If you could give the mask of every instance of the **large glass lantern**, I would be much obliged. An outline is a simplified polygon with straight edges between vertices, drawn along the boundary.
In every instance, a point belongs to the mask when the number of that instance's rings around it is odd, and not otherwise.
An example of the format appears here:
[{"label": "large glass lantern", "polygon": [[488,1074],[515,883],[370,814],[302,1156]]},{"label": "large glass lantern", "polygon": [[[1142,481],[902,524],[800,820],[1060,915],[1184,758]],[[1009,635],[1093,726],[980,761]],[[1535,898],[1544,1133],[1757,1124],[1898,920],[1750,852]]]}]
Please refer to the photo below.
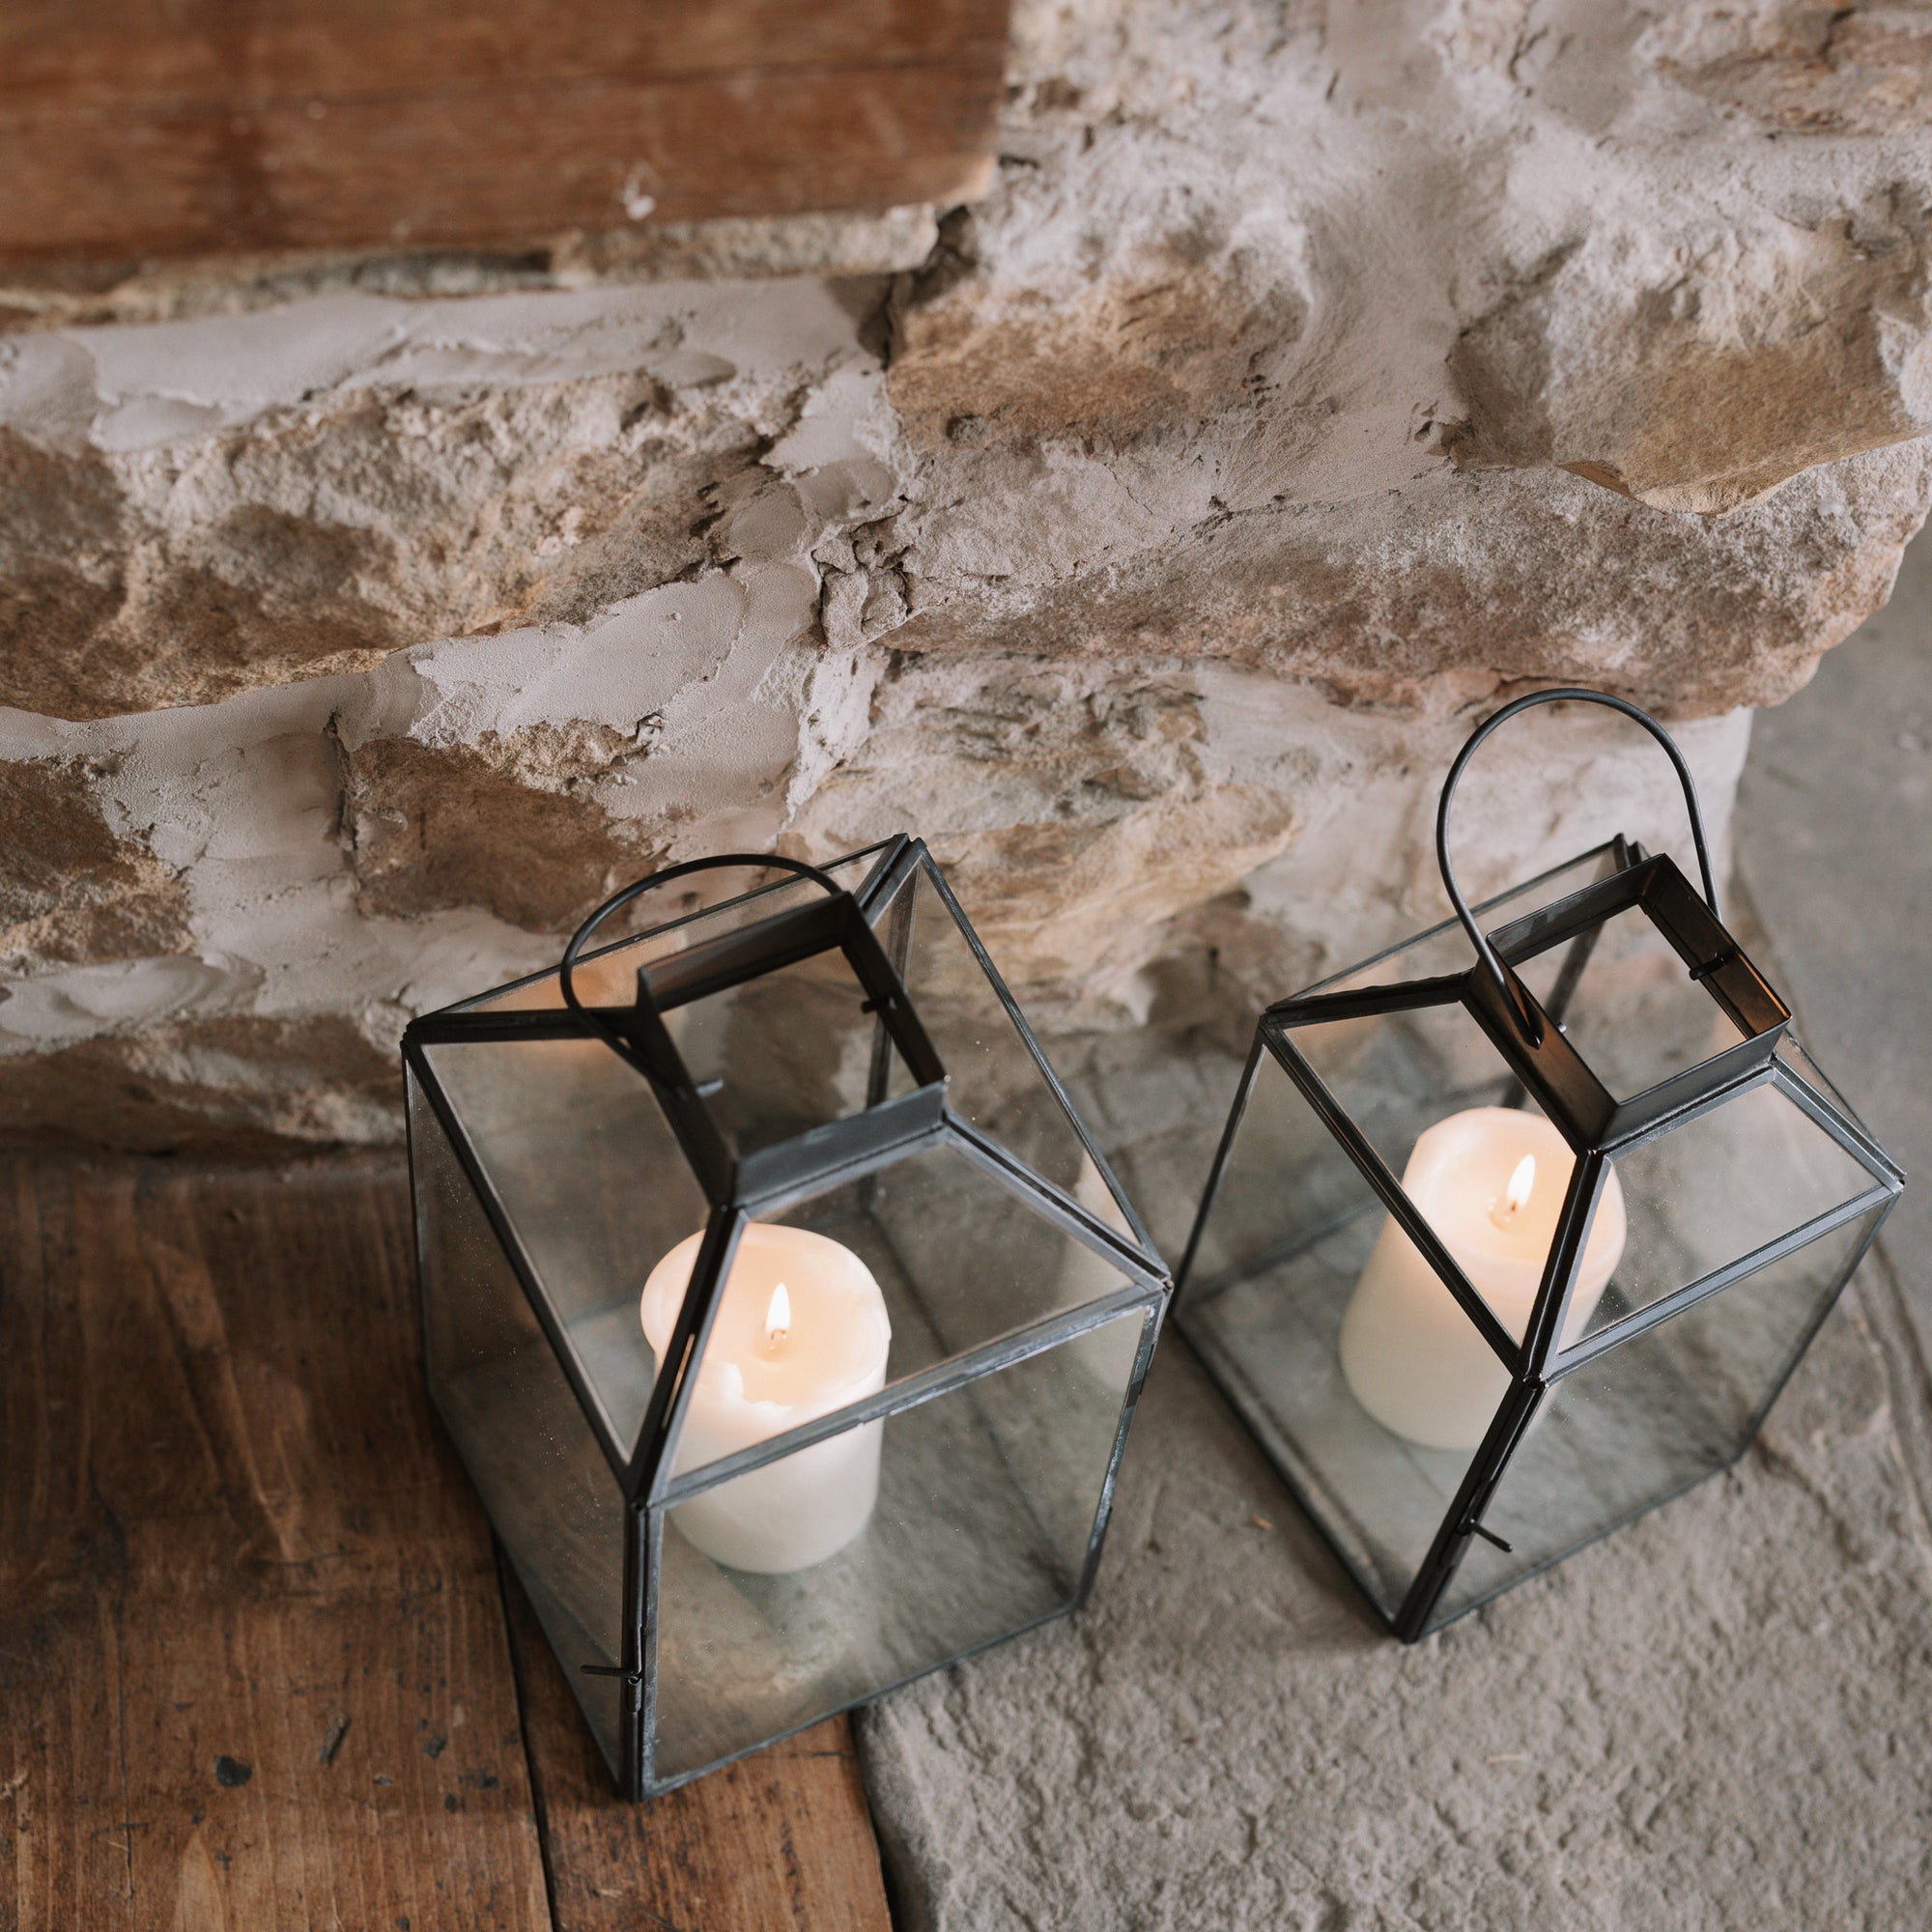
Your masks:
[{"label": "large glass lantern", "polygon": [[[674,867],[616,895],[577,933],[558,968],[419,1020],[405,1035],[412,1177],[430,1389],[620,1786],[643,1799],[1079,1604],[1094,1577],[1122,1447],[1169,1292],[1165,1270],[923,844],[903,838],[821,867],[775,858],[718,859]],[[596,928],[646,893],[658,924],[598,948]]]},{"label": "large glass lantern", "polygon": [[[1635,706],[1596,693],[1561,689],[1509,704],[1475,732],[1450,771],[1437,818],[1438,860],[1457,919],[1264,1011],[1181,1271],[1175,1319],[1348,1569],[1397,1635],[1415,1639],[1716,1471],[1740,1456],[1901,1189],[1901,1173],[1797,1043],[1785,1007],[1721,923],[1693,785],[1674,743]],[[1489,731],[1529,706],[1560,698],[1606,703],[1644,724],[1673,757],[1690,811],[1702,895],[1671,861],[1619,838],[1469,912],[1449,867],[1446,825],[1457,778]]]}]

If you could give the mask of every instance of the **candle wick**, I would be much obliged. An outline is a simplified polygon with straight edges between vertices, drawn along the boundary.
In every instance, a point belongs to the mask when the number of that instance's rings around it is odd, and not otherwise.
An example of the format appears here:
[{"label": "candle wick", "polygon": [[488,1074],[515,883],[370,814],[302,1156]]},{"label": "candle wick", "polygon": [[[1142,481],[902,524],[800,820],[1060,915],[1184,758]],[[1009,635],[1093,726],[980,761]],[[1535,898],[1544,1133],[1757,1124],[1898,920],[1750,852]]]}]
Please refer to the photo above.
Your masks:
[{"label": "candle wick", "polygon": [[776,1286],[768,1306],[765,1322],[769,1344],[775,1346],[786,1338],[791,1321],[789,1297],[785,1285],[781,1282]]}]

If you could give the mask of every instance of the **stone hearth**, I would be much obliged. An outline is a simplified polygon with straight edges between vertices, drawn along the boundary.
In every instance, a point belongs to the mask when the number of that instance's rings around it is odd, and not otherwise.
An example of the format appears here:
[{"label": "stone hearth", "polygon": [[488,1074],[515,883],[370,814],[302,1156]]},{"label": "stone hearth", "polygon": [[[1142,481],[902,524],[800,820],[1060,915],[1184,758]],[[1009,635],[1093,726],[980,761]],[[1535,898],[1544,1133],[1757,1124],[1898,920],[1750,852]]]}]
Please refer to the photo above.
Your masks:
[{"label": "stone hearth", "polygon": [[1389,1640],[1176,1338],[1157,1358],[1126,1459],[1108,1555],[1089,1612],[893,1696],[860,1722],[867,1775],[909,1932],[1001,1929],[1431,1927],[1431,1932],[1512,1932],[1551,1924],[1601,1931],[1915,1924],[1925,1881],[1922,1804],[1932,1575],[1922,1443],[1908,1457],[1880,1352],[1856,1300],[1830,1322],[1747,1463],[1411,1650]]}]

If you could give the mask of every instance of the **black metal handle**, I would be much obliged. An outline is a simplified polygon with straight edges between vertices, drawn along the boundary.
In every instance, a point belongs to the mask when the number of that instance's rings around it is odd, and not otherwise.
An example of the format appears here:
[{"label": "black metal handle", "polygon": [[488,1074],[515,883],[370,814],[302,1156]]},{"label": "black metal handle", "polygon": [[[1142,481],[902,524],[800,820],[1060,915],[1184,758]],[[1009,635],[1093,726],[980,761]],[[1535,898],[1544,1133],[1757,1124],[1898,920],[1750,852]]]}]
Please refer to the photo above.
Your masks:
[{"label": "black metal handle", "polygon": [[1706,901],[1715,919],[1720,914],[1694,781],[1679,748],[1661,724],[1634,703],[1609,694],[1584,688],[1556,688],[1536,692],[1505,705],[1478,726],[1456,756],[1441,790],[1436,824],[1436,850],[1441,876],[1454,911],[1475,948],[1482,965],[1533,1044],[1539,1032],[1532,1015],[1524,1009],[1492,946],[1481,930],[1456,882],[1448,851],[1447,835],[1449,811],[1457,785],[1472,754],[1494,730],[1518,714],[1535,706],[1563,700],[1599,704],[1620,712],[1642,725],[1661,745],[1672,762],[1683,787]]},{"label": "black metal handle", "polygon": [[732,867],[782,869],[812,880],[835,897],[846,890],[820,867],[781,855],[730,854],[691,860],[666,868],[623,888],[601,904],[580,924],[566,947],[558,968],[560,988],[565,1004],[574,1010],[585,1012],[574,985],[574,969],[583,948],[602,922],[650,890],[701,871]]}]

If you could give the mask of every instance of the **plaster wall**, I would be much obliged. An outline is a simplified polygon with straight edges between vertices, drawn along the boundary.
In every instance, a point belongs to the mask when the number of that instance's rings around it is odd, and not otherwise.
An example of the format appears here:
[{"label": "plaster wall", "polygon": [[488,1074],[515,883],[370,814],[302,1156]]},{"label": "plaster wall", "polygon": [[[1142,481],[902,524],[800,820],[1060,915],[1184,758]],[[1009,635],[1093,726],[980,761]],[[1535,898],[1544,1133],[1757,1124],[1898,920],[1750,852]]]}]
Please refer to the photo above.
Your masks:
[{"label": "plaster wall", "polygon": [[[1269,997],[1439,911],[1429,848],[1435,788],[1461,736],[1492,701],[1549,679],[1608,685],[1676,721],[1721,837],[1753,706],[1781,700],[1884,596],[1932,484],[1925,271],[1932,169],[1918,79],[1932,37],[1809,43],[1804,11],[1497,4],[1081,3],[1020,9],[999,179],[983,203],[946,214],[921,266],[900,274],[648,280],[582,251],[529,288],[470,264],[461,297],[380,293],[382,274],[342,272],[288,301],[146,277],[127,309],[14,303],[0,354],[0,1126],[155,1146],[263,1137],[379,1141],[399,1131],[392,1045],[407,1016],[541,963],[605,891],[667,859],[770,844],[823,857],[904,827],[926,836],[1022,991],[1054,1028],[1234,1026]],[[1614,723],[1544,715],[1485,755],[1458,820],[1475,889],[1618,829],[1681,847],[1681,815],[1662,761]]]}]

